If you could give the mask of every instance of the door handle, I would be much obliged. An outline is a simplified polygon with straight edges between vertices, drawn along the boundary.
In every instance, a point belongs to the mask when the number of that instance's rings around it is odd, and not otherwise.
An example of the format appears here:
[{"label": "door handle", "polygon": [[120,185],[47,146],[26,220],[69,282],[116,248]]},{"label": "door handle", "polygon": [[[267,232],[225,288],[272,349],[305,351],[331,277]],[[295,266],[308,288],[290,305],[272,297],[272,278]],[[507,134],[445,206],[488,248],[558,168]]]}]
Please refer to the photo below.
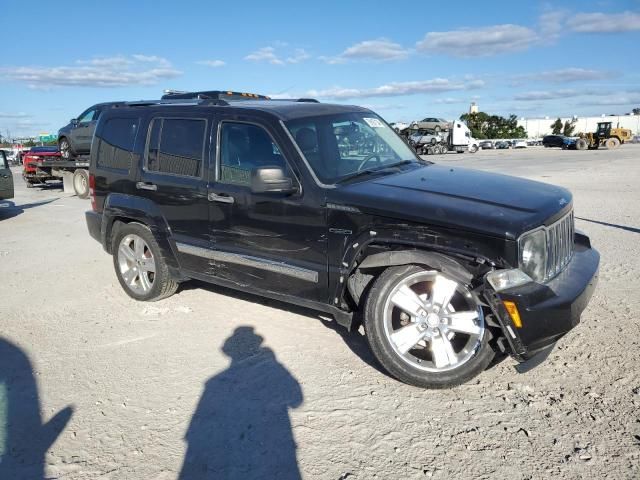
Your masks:
[{"label": "door handle", "polygon": [[136,188],[140,190],[144,190],[157,191],[158,187],[154,184],[142,182],[137,182],[136,184]]},{"label": "door handle", "polygon": [[9,178],[9,175],[2,175],[2,178]]},{"label": "door handle", "polygon": [[225,194],[208,193],[208,200],[223,203],[233,204],[235,200],[232,196]]}]

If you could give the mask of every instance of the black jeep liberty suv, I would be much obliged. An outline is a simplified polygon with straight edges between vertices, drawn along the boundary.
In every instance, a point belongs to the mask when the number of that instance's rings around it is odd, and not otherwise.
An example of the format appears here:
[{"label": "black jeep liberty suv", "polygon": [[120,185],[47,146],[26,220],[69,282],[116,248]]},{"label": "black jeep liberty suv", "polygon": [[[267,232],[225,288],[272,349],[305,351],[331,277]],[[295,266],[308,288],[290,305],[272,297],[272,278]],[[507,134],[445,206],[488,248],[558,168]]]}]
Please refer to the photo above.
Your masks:
[{"label": "black jeep liberty suv", "polygon": [[435,164],[421,160],[384,120],[366,108],[318,103],[312,99],[283,100],[230,92],[194,92],[153,101],[121,103],[105,110],[98,121],[91,149],[90,181],[92,208],[86,215],[89,232],[112,256],[117,277],[127,294],[140,301],[155,301],[173,294],[182,280],[197,279],[328,312],[345,328],[355,328],[362,321],[372,352],[388,372],[405,383],[438,389],[464,383],[484,370],[497,352],[507,353],[520,362],[538,363],[557,341],[578,323],[597,282],[599,255],[585,235],[575,230],[571,192],[559,187],[518,178]]}]

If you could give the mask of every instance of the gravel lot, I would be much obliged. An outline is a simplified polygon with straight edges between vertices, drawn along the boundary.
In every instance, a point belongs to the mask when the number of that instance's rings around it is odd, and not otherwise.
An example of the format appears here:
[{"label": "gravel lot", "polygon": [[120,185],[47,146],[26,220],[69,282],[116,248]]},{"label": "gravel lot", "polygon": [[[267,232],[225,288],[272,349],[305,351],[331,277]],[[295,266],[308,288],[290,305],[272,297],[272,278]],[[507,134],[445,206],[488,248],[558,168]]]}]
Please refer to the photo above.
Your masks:
[{"label": "gravel lot", "polygon": [[[361,335],[349,335],[314,312],[195,282],[184,285],[175,296],[155,304],[135,303],[119,287],[110,258],[87,233],[83,213],[90,205],[56,187],[27,189],[15,169],[16,202],[0,202],[0,449],[9,446],[0,464],[1,479],[46,477],[72,479],[181,479],[214,478],[203,471],[193,473],[185,459],[206,458],[212,466],[225,461],[241,464],[233,478],[279,478],[359,479],[488,478],[640,478],[640,291],[640,146],[625,145],[618,149],[582,152],[537,148],[432,157],[435,161],[527,177],[568,187],[573,192],[578,228],[587,232],[602,256],[600,283],[581,324],[561,341],[544,364],[525,374],[517,374],[510,358],[487,371],[474,382],[448,391],[426,391],[403,385],[380,372]],[[17,461],[33,465],[28,469],[12,470]],[[7,393],[2,384],[19,385]]]}]

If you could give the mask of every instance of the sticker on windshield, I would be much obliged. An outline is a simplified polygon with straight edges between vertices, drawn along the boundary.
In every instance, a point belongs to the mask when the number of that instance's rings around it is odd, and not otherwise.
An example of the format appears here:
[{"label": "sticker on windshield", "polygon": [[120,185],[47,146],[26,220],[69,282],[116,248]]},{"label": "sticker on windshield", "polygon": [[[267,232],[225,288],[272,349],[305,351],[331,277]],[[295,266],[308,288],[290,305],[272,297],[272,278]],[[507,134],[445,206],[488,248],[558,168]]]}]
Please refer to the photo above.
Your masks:
[{"label": "sticker on windshield", "polygon": [[384,125],[379,119],[375,118],[363,118],[363,119],[370,127],[375,128],[384,128]]}]

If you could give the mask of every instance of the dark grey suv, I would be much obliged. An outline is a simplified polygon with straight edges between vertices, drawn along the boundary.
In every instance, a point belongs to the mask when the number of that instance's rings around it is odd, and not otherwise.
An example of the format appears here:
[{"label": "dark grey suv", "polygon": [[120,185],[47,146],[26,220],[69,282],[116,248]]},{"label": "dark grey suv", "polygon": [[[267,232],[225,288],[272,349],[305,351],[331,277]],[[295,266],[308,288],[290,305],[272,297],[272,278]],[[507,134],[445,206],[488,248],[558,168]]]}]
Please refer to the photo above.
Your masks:
[{"label": "dark grey suv", "polygon": [[58,135],[58,144],[61,155],[64,159],[69,159],[75,156],[80,155],[89,154],[92,140],[97,122],[102,112],[107,108],[119,102],[109,102],[94,105],[83,112],[76,118],[70,120],[70,123],[59,130]]}]

